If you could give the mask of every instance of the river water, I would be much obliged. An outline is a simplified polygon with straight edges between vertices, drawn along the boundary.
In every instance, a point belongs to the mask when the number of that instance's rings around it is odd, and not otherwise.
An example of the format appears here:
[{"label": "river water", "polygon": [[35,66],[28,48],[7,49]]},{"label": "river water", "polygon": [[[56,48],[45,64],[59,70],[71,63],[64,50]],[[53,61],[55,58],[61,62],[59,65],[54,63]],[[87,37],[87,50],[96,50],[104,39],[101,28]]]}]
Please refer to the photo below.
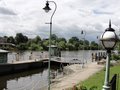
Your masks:
[{"label": "river water", "polygon": [[[23,72],[17,73],[18,74],[13,74],[2,76],[0,76],[0,90],[44,90],[42,89],[47,88],[48,76],[48,71],[47,67],[43,67],[45,68],[35,69],[37,70],[31,70]],[[83,61],[89,63],[91,62],[91,54],[94,53],[99,52],[97,51],[85,50],[81,51],[83,50],[79,51],[62,51],[61,56],[61,58],[67,61],[74,60],[72,59],[77,59],[81,61],[82,63]],[[44,58],[48,57],[48,52],[32,52],[32,58],[35,59]],[[29,56],[31,55],[31,52],[29,51],[25,52],[23,52],[19,53],[19,60],[29,60]],[[58,78],[62,76],[64,74],[60,71],[60,67],[56,67],[52,66],[51,69],[52,72],[57,72],[57,74],[56,78]],[[16,60],[16,53],[12,52],[8,54],[8,63],[12,63],[11,62]]]}]

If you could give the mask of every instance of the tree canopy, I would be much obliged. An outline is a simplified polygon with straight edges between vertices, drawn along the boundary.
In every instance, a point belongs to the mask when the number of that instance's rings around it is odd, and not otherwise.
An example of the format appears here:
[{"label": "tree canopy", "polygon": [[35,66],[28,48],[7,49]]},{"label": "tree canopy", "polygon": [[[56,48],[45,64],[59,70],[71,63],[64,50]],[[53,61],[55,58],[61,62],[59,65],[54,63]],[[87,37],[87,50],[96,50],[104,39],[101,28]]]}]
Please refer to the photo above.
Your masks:
[{"label": "tree canopy", "polygon": [[[11,43],[15,44],[18,50],[48,50],[49,42],[49,38],[47,39],[41,39],[41,37],[40,36],[36,36],[36,37],[31,39],[21,33],[17,33],[15,37],[11,36],[8,37],[6,36],[3,37],[7,40],[7,43]],[[87,40],[79,39],[79,38],[75,36],[70,38],[71,39],[66,40],[66,38],[62,37],[58,37],[57,35],[53,34],[51,36],[52,45],[55,45],[62,50],[80,50],[84,49],[87,50],[91,49],[93,50],[97,50],[99,46],[99,50],[101,48],[99,44],[94,41],[91,42],[91,43]]]}]

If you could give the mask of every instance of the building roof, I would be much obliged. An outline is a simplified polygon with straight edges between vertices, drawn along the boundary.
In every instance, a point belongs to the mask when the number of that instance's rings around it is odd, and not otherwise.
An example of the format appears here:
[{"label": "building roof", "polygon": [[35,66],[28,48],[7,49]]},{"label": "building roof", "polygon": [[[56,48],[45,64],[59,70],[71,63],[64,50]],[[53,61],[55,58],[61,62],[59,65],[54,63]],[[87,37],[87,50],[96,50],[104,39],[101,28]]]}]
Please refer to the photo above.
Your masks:
[{"label": "building roof", "polygon": [[0,53],[9,53],[9,51],[0,49]]},{"label": "building roof", "polygon": [[[51,45],[51,48],[57,48],[57,46],[55,45]],[[47,47],[49,47],[48,45]]]}]

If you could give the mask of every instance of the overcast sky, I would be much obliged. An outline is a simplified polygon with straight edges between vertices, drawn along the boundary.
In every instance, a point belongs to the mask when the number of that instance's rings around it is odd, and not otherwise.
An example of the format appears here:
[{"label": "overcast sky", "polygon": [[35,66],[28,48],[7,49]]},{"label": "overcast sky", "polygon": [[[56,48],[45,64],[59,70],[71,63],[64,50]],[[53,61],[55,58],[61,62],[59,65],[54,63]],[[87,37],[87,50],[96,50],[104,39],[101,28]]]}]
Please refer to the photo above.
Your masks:
[{"label": "overcast sky", "polygon": [[[83,31],[86,32],[85,38],[86,38],[89,40],[97,40],[97,38],[96,37],[101,35],[105,30],[108,26],[109,19],[111,19],[112,23],[112,27],[116,30],[117,34],[119,34],[120,22],[120,0],[54,0],[57,4],[57,9],[55,14],[53,18],[53,26],[52,33],[56,34],[59,37],[64,37],[68,39],[73,36],[76,36],[82,39],[83,35],[81,35],[81,30],[85,30]],[[47,13],[44,12],[42,8],[45,7],[46,0],[0,0],[0,36],[15,36],[17,32],[18,33],[23,33],[23,34],[28,36],[29,37],[34,37],[37,35],[38,35],[43,38],[48,38],[49,36],[49,24],[45,24],[45,23],[50,21],[51,14],[53,13],[54,8],[55,8],[53,3],[50,3],[51,11]]]}]

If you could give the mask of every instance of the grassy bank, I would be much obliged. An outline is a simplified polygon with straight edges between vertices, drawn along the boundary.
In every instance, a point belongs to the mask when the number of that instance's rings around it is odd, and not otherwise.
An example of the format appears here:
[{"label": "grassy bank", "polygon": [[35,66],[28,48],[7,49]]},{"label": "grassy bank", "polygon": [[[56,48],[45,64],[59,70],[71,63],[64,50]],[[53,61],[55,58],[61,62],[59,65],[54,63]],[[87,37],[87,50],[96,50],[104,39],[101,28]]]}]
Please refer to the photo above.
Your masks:
[{"label": "grassy bank", "polygon": [[[102,87],[104,83],[105,69],[104,70],[102,70],[99,72],[90,77],[86,80],[77,85],[78,89],[81,85],[87,87],[87,90],[89,90],[89,88],[91,88],[91,87],[97,87],[97,89],[94,90],[102,90]],[[113,75],[115,74],[119,74],[120,75],[120,65],[113,66],[110,68],[110,81]],[[118,90],[120,90],[120,78],[119,78],[119,85],[118,85],[119,87]],[[120,77],[120,76],[119,76]],[[78,90],[79,90],[79,89]]]}]

